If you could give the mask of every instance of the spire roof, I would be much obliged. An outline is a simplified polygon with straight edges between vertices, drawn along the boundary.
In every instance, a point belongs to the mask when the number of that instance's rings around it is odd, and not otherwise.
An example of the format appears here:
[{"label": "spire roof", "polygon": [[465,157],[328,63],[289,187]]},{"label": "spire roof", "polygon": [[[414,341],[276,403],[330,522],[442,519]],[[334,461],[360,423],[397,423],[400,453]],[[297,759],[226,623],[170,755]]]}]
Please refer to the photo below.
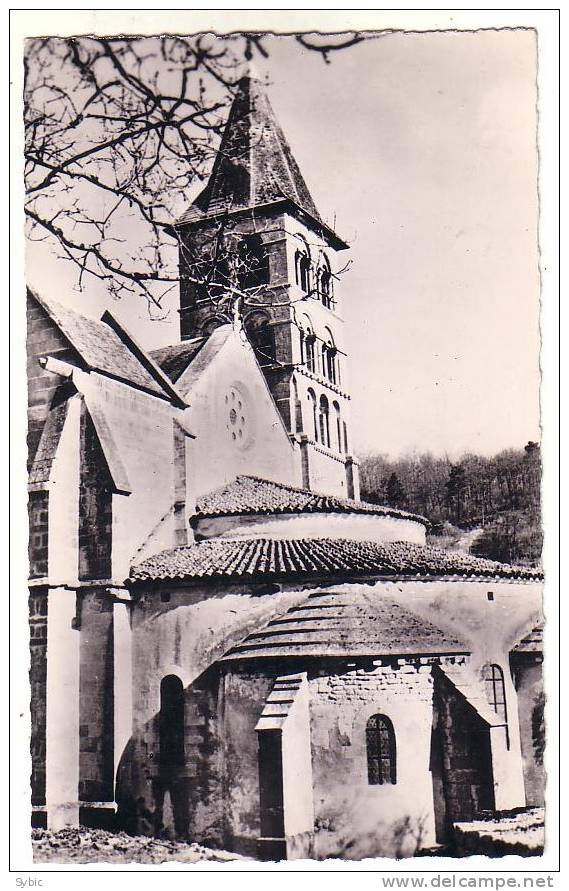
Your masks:
[{"label": "spire roof", "polygon": [[285,200],[290,201],[325,228],[329,229],[322,220],[261,83],[249,73],[238,81],[235,96],[210,178],[205,188],[177,223],[182,224],[199,220],[202,215],[243,210]]}]

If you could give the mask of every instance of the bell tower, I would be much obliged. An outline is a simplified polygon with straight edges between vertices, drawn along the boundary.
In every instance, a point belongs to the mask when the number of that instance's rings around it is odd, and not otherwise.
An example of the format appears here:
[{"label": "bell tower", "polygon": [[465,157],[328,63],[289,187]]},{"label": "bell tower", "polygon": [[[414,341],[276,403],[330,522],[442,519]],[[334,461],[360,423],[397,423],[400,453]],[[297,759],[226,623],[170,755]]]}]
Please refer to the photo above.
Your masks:
[{"label": "bell tower", "polygon": [[258,80],[248,74],[238,82],[229,116],[207,185],[175,225],[180,247],[180,332],[182,340],[207,336],[238,313],[290,435],[298,444],[304,486],[313,490],[355,498],[359,497],[358,469],[351,452],[348,371],[343,331],[341,283],[337,271],[346,264],[340,255],[349,247],[321,218],[263,88]]}]

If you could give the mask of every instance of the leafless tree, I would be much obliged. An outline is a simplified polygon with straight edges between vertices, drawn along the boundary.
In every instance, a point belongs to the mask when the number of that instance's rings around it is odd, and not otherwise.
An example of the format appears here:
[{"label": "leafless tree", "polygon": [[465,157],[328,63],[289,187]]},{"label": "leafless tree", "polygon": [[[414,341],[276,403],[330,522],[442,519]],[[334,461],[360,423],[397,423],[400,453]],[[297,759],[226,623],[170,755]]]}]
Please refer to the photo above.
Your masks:
[{"label": "leafless tree", "polygon": [[[165,296],[178,282],[177,244],[172,215],[194,184],[204,178],[211,164],[236,86],[248,59],[268,55],[266,34],[233,34],[221,37],[203,33],[195,36],[35,38],[27,41],[25,59],[25,148],[26,212],[31,240],[49,240],[59,254],[77,266],[79,288],[90,275],[104,282],[109,294],[117,299],[130,292],[144,297],[154,314],[160,314]],[[327,63],[332,53],[380,34],[350,34],[324,36],[305,34],[294,37],[304,49],[318,53]],[[244,297],[239,291],[240,269],[249,262],[248,256],[225,254],[223,262],[237,298]],[[219,260],[233,240],[215,236]],[[247,300],[256,296],[249,288]]]}]

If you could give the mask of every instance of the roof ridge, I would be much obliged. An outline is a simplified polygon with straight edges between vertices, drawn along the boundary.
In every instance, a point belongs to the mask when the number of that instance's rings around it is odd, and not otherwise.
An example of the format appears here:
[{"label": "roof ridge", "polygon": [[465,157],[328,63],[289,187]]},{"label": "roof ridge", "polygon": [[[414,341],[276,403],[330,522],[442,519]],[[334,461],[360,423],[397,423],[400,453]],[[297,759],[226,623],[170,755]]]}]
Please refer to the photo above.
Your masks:
[{"label": "roof ridge", "polygon": [[[203,517],[252,513],[322,512],[340,510],[347,513],[365,513],[391,516],[415,522],[428,526],[429,522],[424,516],[387,505],[381,505],[333,494],[308,489],[284,482],[280,482],[250,474],[238,474],[234,479],[203,495],[198,501],[196,508],[196,517]],[[301,496],[307,501],[301,505],[270,505],[266,507],[246,503],[236,507],[207,507],[208,501],[223,494],[231,494],[233,488],[246,481],[272,488],[274,492],[290,493]],[[260,494],[254,491],[253,496]]]}]

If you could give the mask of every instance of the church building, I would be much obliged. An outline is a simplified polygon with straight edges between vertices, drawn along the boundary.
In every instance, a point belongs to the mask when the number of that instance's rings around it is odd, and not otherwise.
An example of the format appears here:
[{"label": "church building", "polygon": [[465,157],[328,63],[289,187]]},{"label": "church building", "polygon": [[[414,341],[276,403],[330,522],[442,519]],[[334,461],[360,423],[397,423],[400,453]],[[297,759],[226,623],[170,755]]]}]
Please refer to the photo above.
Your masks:
[{"label": "church building", "polygon": [[361,501],[350,424],[349,360],[345,347],[342,303],[355,298],[339,275],[349,245],[322,220],[259,81],[247,75],[240,81],[209,181],[191,206],[173,226],[180,243],[180,338],[175,344],[148,352],[108,311],[97,321],[28,291],[29,466],[32,824],[56,829],[84,824],[199,842],[261,859],[401,857],[450,842],[454,822],[543,803],[542,579],[540,573],[427,545],[428,518]]}]

